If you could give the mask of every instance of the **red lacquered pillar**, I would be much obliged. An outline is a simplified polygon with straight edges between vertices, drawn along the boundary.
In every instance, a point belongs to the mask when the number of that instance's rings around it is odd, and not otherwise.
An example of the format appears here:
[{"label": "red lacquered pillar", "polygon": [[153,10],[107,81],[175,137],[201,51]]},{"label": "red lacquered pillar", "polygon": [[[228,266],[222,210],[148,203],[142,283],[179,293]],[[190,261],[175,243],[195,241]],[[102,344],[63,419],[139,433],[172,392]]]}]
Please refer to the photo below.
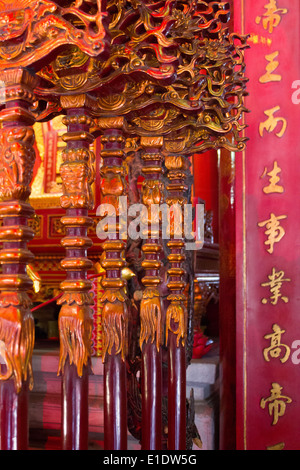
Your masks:
[{"label": "red lacquered pillar", "polygon": [[[124,118],[100,118],[97,125],[102,131],[101,141],[103,148],[101,152],[103,163],[101,170],[101,207],[104,211],[97,215],[103,216],[103,234],[97,232],[98,237],[103,239],[107,236],[106,240],[103,244],[103,255],[101,263],[106,272],[105,276],[101,282],[105,292],[101,300],[103,302],[102,319],[104,375],[104,446],[106,450],[127,450],[127,395],[126,356],[128,348],[128,320],[127,297],[125,292],[126,282],[122,277],[122,269],[125,264],[121,254],[125,249],[126,245],[122,238],[120,216],[125,215],[126,209],[120,209],[121,197],[126,195],[125,188],[125,168],[123,164],[125,157],[125,139],[123,135]],[[128,226],[124,226],[125,231]]]},{"label": "red lacquered pillar", "polygon": [[[67,116],[62,120],[67,127],[67,132],[62,139],[68,144],[63,152],[62,157],[63,162],[60,169],[63,185],[63,194],[61,198],[61,205],[66,211],[66,215],[62,217],[61,221],[66,230],[66,236],[62,239],[61,244],[66,250],[66,256],[61,263],[62,268],[67,272],[66,280],[61,283],[63,294],[57,302],[61,307],[59,318],[60,348],[60,357],[58,374],[62,374],[62,450],[86,450],[88,446],[88,377],[90,366],[90,362],[92,334],[92,313],[91,306],[93,302],[91,291],[92,285],[87,274],[93,263],[87,258],[87,249],[91,247],[92,242],[87,235],[88,228],[93,224],[93,220],[88,216],[88,211],[93,208],[94,202],[91,186],[94,180],[95,171],[94,164],[94,155],[89,146],[94,140],[89,131],[93,124],[88,112],[88,95],[79,95],[75,101],[67,97],[61,98],[63,107],[67,109]],[[76,109],[73,103],[77,103]]]},{"label": "red lacquered pillar", "polygon": [[162,281],[160,274],[161,263],[160,258],[162,249],[159,217],[150,211],[154,204],[158,205],[163,202],[162,163],[162,156],[160,152],[163,142],[162,137],[142,137],[140,141],[143,150],[142,154],[143,166],[142,171],[145,178],[142,188],[142,202],[147,208],[147,221],[148,225],[145,243],[142,248],[144,259],[142,263],[145,275],[142,279],[144,287],[143,296],[140,307],[140,319],[141,323],[140,344],[142,355],[142,368],[141,372],[142,378],[142,450],[161,450],[162,446],[162,362],[161,347],[163,340],[163,331],[164,315],[159,287]]},{"label": "red lacquered pillar", "polygon": [[2,269],[0,277],[0,353],[5,363],[1,365],[0,386],[0,450],[23,450],[28,448],[28,390],[33,388],[32,367],[31,363],[34,344],[34,321],[30,308],[31,301],[27,293],[32,287],[32,282],[27,274],[26,266],[33,261],[33,254],[27,249],[27,244],[34,236],[34,232],[28,225],[28,219],[33,216],[34,211],[28,202],[35,158],[33,124],[35,119],[30,110],[34,99],[32,90],[36,84],[36,78],[24,69],[1,71],[0,77],[5,95],[5,105],[0,112],[0,121],[2,125],[0,132],[0,215],[3,221],[0,231],[0,241],[3,245],[0,254]]}]

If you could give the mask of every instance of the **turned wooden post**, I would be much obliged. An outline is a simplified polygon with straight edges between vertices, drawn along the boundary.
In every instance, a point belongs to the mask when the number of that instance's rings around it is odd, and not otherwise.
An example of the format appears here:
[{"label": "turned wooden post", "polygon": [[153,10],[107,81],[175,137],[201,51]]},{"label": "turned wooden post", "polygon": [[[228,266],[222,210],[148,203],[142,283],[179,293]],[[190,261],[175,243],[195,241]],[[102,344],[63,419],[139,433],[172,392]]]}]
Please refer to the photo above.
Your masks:
[{"label": "turned wooden post", "polygon": [[184,289],[186,284],[184,279],[185,271],[183,263],[185,259],[184,223],[184,205],[187,204],[185,178],[186,160],[183,156],[169,155],[165,159],[165,165],[168,171],[167,176],[168,182],[166,187],[168,194],[166,201],[170,209],[170,240],[166,243],[170,251],[168,256],[169,266],[168,273],[169,305],[166,314],[166,343],[168,350],[168,450],[186,450],[186,355],[185,344],[187,332],[187,313],[185,305],[186,298],[184,293]]},{"label": "turned wooden post", "polygon": [[142,279],[144,287],[143,296],[140,307],[140,319],[141,323],[140,346],[142,353],[142,368],[141,372],[142,382],[142,450],[160,450],[162,446],[162,357],[163,327],[164,323],[162,301],[159,287],[162,281],[160,274],[161,263],[160,258],[162,247],[160,236],[160,228],[159,217],[151,216],[151,207],[163,203],[162,158],[160,151],[163,144],[163,137],[141,137],[140,142],[142,149],[142,155],[143,165],[142,172],[145,178],[142,188],[142,201],[148,211],[148,221],[147,238],[142,248],[144,259],[142,263],[145,275]]},{"label": "turned wooden post", "polygon": [[35,120],[30,110],[34,99],[33,89],[37,81],[26,69],[1,70],[0,76],[3,86],[5,105],[0,112],[0,120],[2,127],[0,131],[0,216],[4,222],[0,229],[0,240],[3,245],[0,254],[1,269],[0,282],[0,353],[5,362],[1,367],[0,384],[0,450],[26,450],[28,446],[28,392],[33,386],[33,379],[31,362],[34,343],[34,321],[30,308],[31,301],[27,293],[32,287],[32,282],[27,274],[26,265],[33,262],[33,254],[27,249],[27,244],[34,236],[34,232],[28,225],[28,220],[35,212],[28,202],[35,158],[33,124]]},{"label": "turned wooden post", "polygon": [[63,194],[61,198],[61,205],[66,211],[66,215],[62,217],[61,221],[66,230],[66,236],[62,239],[61,244],[66,250],[66,256],[61,263],[62,268],[66,270],[67,274],[66,280],[61,283],[63,294],[57,303],[61,306],[59,317],[60,349],[59,374],[62,373],[62,450],[86,450],[88,446],[88,378],[91,359],[92,313],[91,306],[93,302],[91,291],[92,285],[87,276],[88,270],[92,268],[92,263],[87,257],[87,249],[92,246],[92,241],[87,235],[88,228],[93,224],[93,220],[88,216],[88,211],[93,208],[94,200],[91,186],[94,180],[95,171],[94,166],[94,155],[89,146],[95,140],[89,132],[93,122],[89,115],[88,98],[85,94],[71,97],[61,97],[62,106],[67,110],[67,116],[62,119],[68,130],[63,138],[67,145],[63,152],[63,162],[60,169],[63,185]]},{"label": "turned wooden post", "polygon": [[107,273],[101,282],[105,292],[101,300],[104,304],[102,314],[104,378],[104,449],[109,450],[127,450],[127,397],[126,356],[128,348],[128,309],[125,288],[126,281],[122,277],[122,269],[125,265],[123,255],[126,245],[122,237],[120,222],[120,197],[125,196],[125,175],[124,158],[125,139],[123,132],[124,118],[102,118],[98,119],[98,125],[102,132],[101,140],[103,147],[101,154],[103,165],[101,169],[101,205],[104,211],[97,215],[106,216],[107,220],[106,230],[107,238],[103,245],[103,255],[101,263]]}]

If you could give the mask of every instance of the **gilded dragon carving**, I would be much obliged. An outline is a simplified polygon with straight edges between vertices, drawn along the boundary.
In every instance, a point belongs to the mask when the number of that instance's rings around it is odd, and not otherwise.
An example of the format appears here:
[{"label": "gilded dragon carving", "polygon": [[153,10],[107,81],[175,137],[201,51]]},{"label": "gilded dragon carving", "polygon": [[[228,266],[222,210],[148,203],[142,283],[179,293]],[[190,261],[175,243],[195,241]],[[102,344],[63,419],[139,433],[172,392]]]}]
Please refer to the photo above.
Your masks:
[{"label": "gilded dragon carving", "polygon": [[[103,13],[101,7],[101,2],[97,1],[97,9],[95,14],[89,14],[80,9],[81,5],[77,2],[78,6],[60,7],[57,3],[47,0],[19,0],[17,7],[15,2],[9,0],[0,2],[0,66],[11,67],[22,67],[37,63],[53,53],[58,47],[68,45],[79,46],[81,51],[91,56],[96,57],[103,52],[106,47],[106,33],[103,24]],[[95,25],[95,29],[91,33],[91,24]],[[76,18],[72,22],[71,18]]]}]

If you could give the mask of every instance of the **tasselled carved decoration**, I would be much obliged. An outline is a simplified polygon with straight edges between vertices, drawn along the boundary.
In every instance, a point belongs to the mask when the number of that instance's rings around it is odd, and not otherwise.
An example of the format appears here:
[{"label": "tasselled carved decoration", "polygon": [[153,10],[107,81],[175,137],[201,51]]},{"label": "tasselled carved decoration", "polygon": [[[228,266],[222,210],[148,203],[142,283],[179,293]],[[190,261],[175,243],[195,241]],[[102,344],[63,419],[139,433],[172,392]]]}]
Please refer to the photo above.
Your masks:
[{"label": "tasselled carved decoration", "polygon": [[65,229],[66,236],[62,239],[61,244],[66,250],[66,256],[61,262],[61,267],[67,271],[67,278],[61,284],[62,295],[56,303],[61,306],[58,320],[60,336],[60,356],[58,373],[63,372],[66,361],[76,365],[78,376],[82,376],[83,367],[89,367],[90,363],[92,340],[92,329],[93,323],[91,306],[93,302],[91,290],[92,286],[91,282],[87,277],[87,273],[93,266],[93,262],[87,258],[87,251],[92,245],[92,241],[87,235],[88,228],[93,225],[93,219],[87,214],[94,206],[94,199],[92,188],[95,176],[95,156],[89,147],[95,138],[88,132],[94,124],[89,111],[89,97],[80,95],[76,97],[62,98],[61,104],[67,111],[67,116],[63,118],[63,122],[67,127],[67,132],[63,136],[66,146],[63,152],[62,163],[60,169],[63,193],[61,197],[61,205],[66,211],[66,215],[61,218],[61,222]]},{"label": "tasselled carved decoration", "polygon": [[34,238],[34,231],[29,227],[28,219],[33,217],[34,211],[28,201],[35,159],[33,123],[35,119],[30,109],[35,99],[33,90],[36,85],[36,78],[26,70],[16,69],[0,71],[0,79],[3,85],[2,91],[4,99],[0,111],[0,216],[3,222],[0,228],[0,240],[3,245],[0,254],[0,260],[2,267],[0,278],[0,335],[1,353],[6,365],[6,371],[0,375],[0,380],[7,380],[13,378],[17,392],[21,391],[24,383],[28,381],[29,389],[33,387],[32,365],[31,364],[35,333],[34,320],[30,309],[31,301],[28,294],[33,284],[27,273],[27,264],[32,263],[34,257],[27,247],[27,243]]},{"label": "tasselled carved decoration", "polygon": [[[126,195],[127,191],[125,180],[125,170],[124,161],[126,157],[124,150],[125,146],[125,138],[123,134],[124,118],[103,118],[98,121],[98,125],[102,132],[101,141],[103,147],[101,153],[103,164],[100,171],[101,175],[101,183],[100,183],[102,207],[106,207],[105,214],[100,214],[107,219],[106,232],[108,237],[103,243],[103,252],[100,263],[105,270],[105,277],[101,280],[104,291],[101,301],[103,303],[102,316],[103,345],[102,352],[103,362],[110,355],[121,355],[122,360],[125,361],[128,349],[128,301],[126,293],[126,281],[122,276],[122,269],[125,265],[124,252],[126,245],[120,224],[120,198]],[[127,226],[122,229],[127,230]]]}]

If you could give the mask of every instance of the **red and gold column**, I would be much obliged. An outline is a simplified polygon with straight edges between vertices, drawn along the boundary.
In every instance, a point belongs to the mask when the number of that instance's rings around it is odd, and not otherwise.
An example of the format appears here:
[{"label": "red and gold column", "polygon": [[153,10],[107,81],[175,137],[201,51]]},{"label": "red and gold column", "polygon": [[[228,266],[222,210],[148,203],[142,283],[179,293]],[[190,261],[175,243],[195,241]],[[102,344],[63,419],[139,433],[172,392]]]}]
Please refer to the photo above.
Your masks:
[{"label": "red and gold column", "polygon": [[126,196],[125,183],[125,169],[124,165],[125,155],[125,138],[123,134],[124,118],[115,117],[111,118],[99,118],[98,125],[102,131],[101,142],[103,147],[101,153],[103,164],[101,171],[101,205],[104,209],[102,216],[106,215],[108,221],[106,226],[107,238],[103,245],[103,254],[101,264],[107,273],[101,282],[105,292],[101,300],[103,304],[102,316],[103,340],[104,381],[104,449],[109,450],[127,450],[127,396],[126,357],[128,346],[128,312],[127,297],[125,292],[126,282],[122,277],[122,269],[125,265],[123,255],[126,245],[122,237],[120,222],[120,197]]},{"label": "red and gold column", "polygon": [[87,250],[93,243],[87,235],[88,228],[93,224],[92,218],[88,216],[88,211],[93,208],[94,202],[92,187],[95,173],[94,162],[94,154],[89,148],[94,139],[89,131],[93,124],[88,107],[88,98],[85,94],[72,97],[61,97],[61,103],[68,115],[62,120],[67,127],[67,132],[62,138],[67,144],[62,156],[63,162],[60,169],[63,185],[63,194],[61,198],[61,206],[67,211],[60,221],[66,229],[66,235],[60,243],[66,248],[66,256],[61,263],[62,268],[66,270],[67,274],[66,280],[61,283],[63,294],[58,303],[61,307],[59,317],[60,351],[59,371],[62,375],[62,450],[84,450],[88,448],[88,379],[90,364],[92,329],[92,308],[93,300],[91,292],[92,285],[87,275],[88,270],[92,268],[92,263],[87,257]]},{"label": "red and gold column", "polygon": [[26,265],[32,262],[33,254],[27,249],[27,244],[34,236],[34,232],[28,225],[28,220],[35,212],[28,202],[35,158],[33,124],[35,119],[30,110],[34,99],[33,90],[37,80],[25,69],[13,69],[0,72],[0,76],[3,86],[5,105],[0,112],[1,127],[0,132],[0,213],[3,223],[0,229],[0,240],[3,245],[0,254],[1,269],[0,282],[0,353],[5,362],[1,367],[0,384],[0,450],[26,450],[28,446],[28,392],[33,386],[33,379],[31,362],[34,343],[34,321],[30,308],[31,301],[28,292],[33,284],[27,274]]},{"label": "red and gold column", "polygon": [[155,220],[157,213],[153,216],[150,209],[155,205],[160,205],[163,201],[162,160],[161,148],[163,144],[163,137],[141,137],[140,142],[142,149],[142,155],[143,165],[142,172],[145,178],[142,188],[142,201],[148,210],[148,237],[142,247],[144,258],[142,265],[145,275],[142,279],[144,287],[143,296],[140,307],[140,320],[141,324],[140,341],[140,346],[142,354],[142,450],[160,450],[162,446],[162,356],[163,330],[164,321],[162,303],[159,287],[162,281],[160,274],[161,263],[160,258],[162,250],[159,217]]},{"label": "red and gold column", "polygon": [[185,245],[183,237],[184,206],[187,202],[185,195],[187,189],[185,182],[186,159],[182,156],[170,155],[165,158],[165,164],[168,171],[167,175],[168,181],[167,187],[168,195],[166,201],[170,208],[170,240],[166,243],[170,251],[168,258],[170,266],[168,270],[168,288],[170,292],[168,298],[170,302],[166,314],[166,342],[168,350],[168,450],[186,450],[186,356],[185,345],[187,330],[187,312],[185,304],[186,298],[184,291],[186,283],[184,279],[185,271],[183,264],[185,257],[184,251]]}]

